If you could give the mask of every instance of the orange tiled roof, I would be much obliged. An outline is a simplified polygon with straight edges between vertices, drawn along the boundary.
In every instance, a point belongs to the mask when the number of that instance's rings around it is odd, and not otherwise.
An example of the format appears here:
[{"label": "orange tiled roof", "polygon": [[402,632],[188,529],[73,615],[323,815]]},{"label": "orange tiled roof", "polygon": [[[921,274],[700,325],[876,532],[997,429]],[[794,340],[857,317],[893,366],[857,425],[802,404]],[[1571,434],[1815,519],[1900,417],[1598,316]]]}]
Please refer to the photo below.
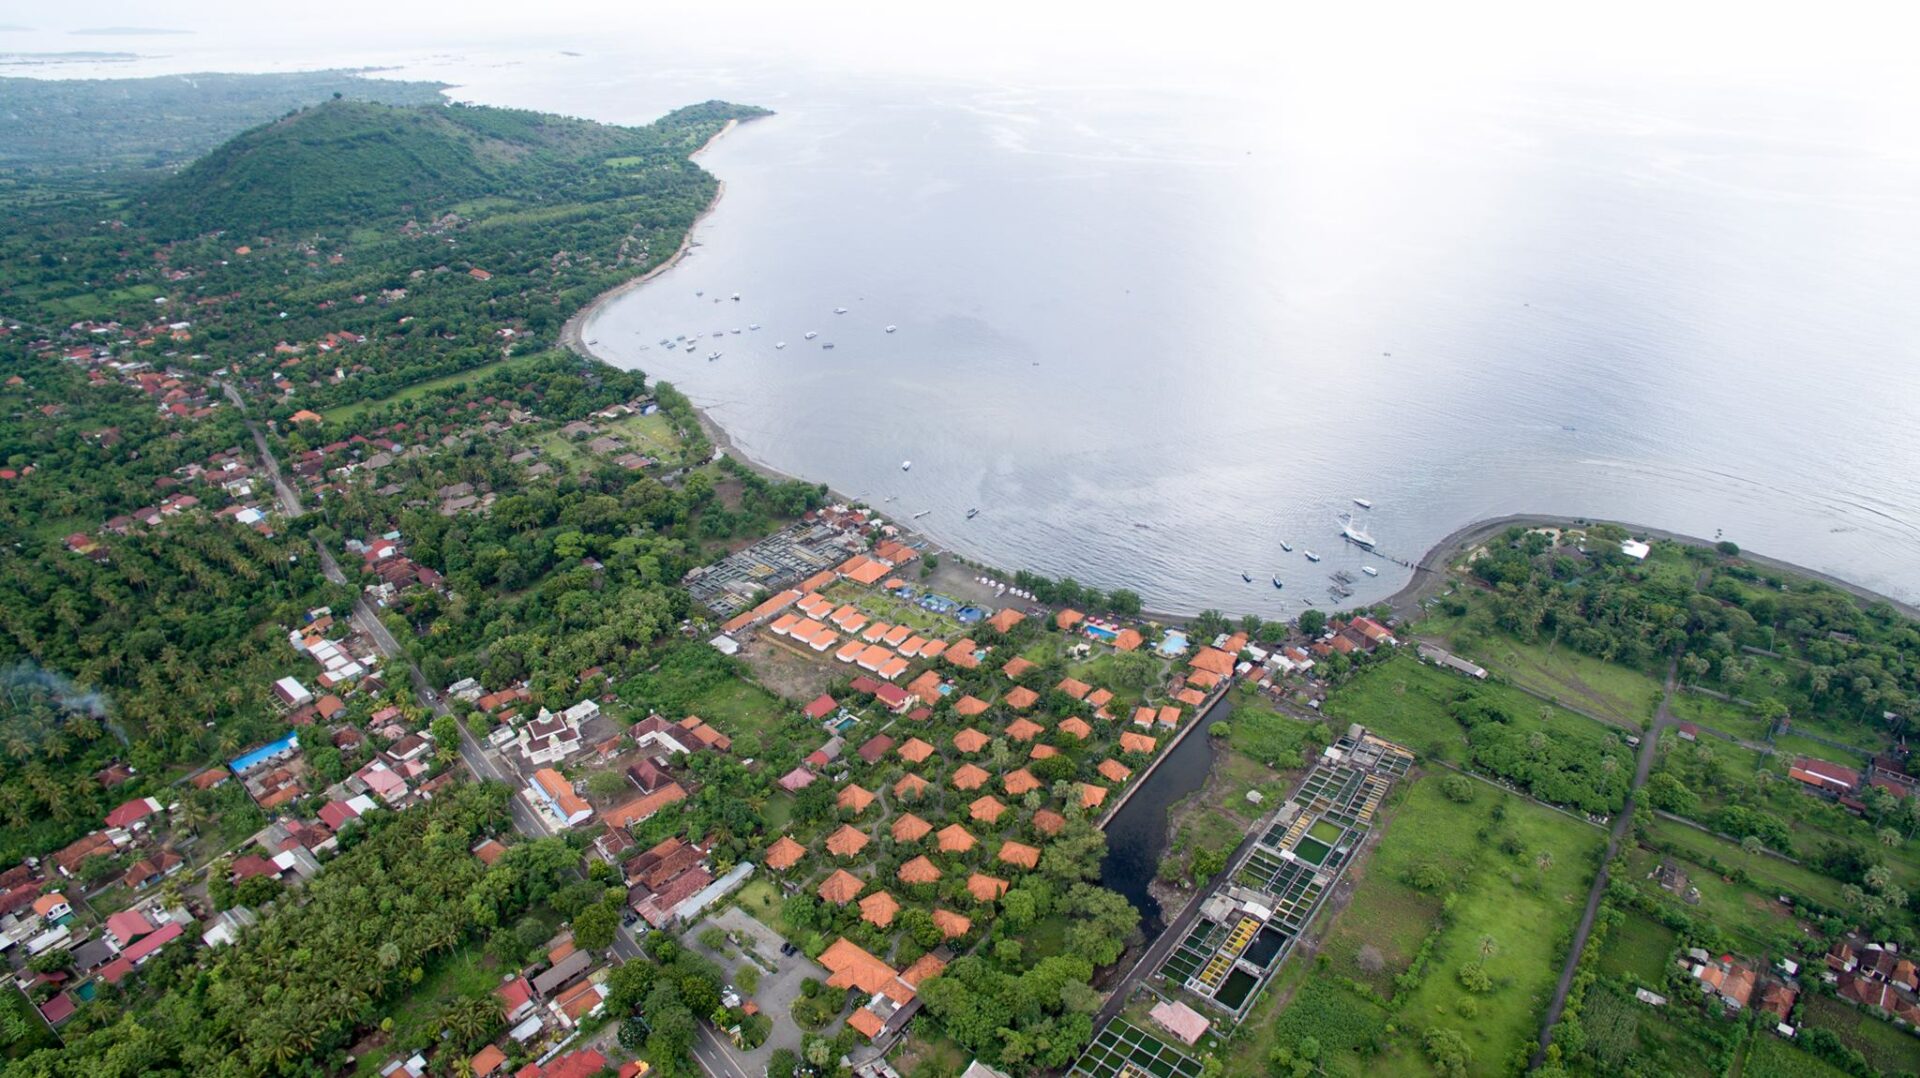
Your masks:
[{"label": "orange tiled roof", "polygon": [[1066,825],[1066,818],[1059,813],[1049,809],[1041,809],[1036,812],[1033,818],[1033,823],[1036,829],[1044,834],[1051,835],[1058,834]]},{"label": "orange tiled roof", "polygon": [[936,639],[929,641],[920,648],[919,657],[925,659],[932,659],[937,657],[949,648],[945,641]]},{"label": "orange tiled roof", "polygon": [[917,737],[912,737],[900,745],[897,751],[901,757],[911,763],[917,764],[923,762],[936,751],[933,745]]},{"label": "orange tiled roof", "polygon": [[836,870],[818,889],[817,893],[822,900],[835,905],[843,905],[853,900],[865,886],[861,880],[844,870]]},{"label": "orange tiled roof", "polygon": [[876,892],[861,899],[859,903],[862,919],[879,927],[885,928],[891,924],[899,909],[899,904],[885,890]]},{"label": "orange tiled roof", "polygon": [[1076,610],[1069,608],[1058,612],[1055,617],[1055,623],[1058,628],[1064,631],[1069,630],[1084,620],[1084,615]]},{"label": "orange tiled roof", "polygon": [[969,875],[967,889],[974,899],[981,902],[993,901],[1005,893],[1009,887],[1008,881],[978,873]]},{"label": "orange tiled roof", "polygon": [[932,670],[927,670],[910,682],[907,687],[908,692],[919,697],[924,701],[930,701],[937,698],[942,681],[936,672]]},{"label": "orange tiled roof", "polygon": [[922,956],[899,974],[901,980],[918,989],[926,980],[938,975],[945,969],[947,964],[931,952]]},{"label": "orange tiled roof", "polygon": [[1017,686],[1006,694],[1005,701],[1008,706],[1016,710],[1024,710],[1034,705],[1039,699],[1038,693],[1024,686]]},{"label": "orange tiled roof", "polygon": [[1097,808],[1103,804],[1109,792],[1106,788],[1085,783],[1081,783],[1081,805],[1086,808]]},{"label": "orange tiled roof", "polygon": [[[842,936],[821,953],[818,963],[832,974],[827,983],[831,987],[843,989],[856,988],[867,994],[883,994],[904,1005],[915,997],[911,987],[899,983],[894,971],[886,963]],[[896,999],[896,992],[905,997]]]},{"label": "orange tiled roof", "polygon": [[1003,673],[1011,679],[1017,680],[1032,670],[1036,668],[1036,664],[1023,657],[1016,656],[1005,664],[1002,668]]},{"label": "orange tiled roof", "polygon": [[1044,732],[1044,727],[1026,718],[1018,718],[1006,728],[1007,737],[1017,742],[1027,742]]},{"label": "orange tiled roof", "polygon": [[1040,849],[1018,842],[1008,841],[1002,844],[997,856],[1000,861],[1030,870],[1037,867],[1040,856]]},{"label": "orange tiled roof", "polygon": [[855,783],[851,783],[838,792],[836,799],[838,807],[851,810],[856,816],[864,812],[876,798],[874,794]]},{"label": "orange tiled roof", "polygon": [[1111,757],[1099,763],[1097,771],[1104,777],[1111,781],[1118,783],[1125,783],[1132,774],[1132,770]]},{"label": "orange tiled roof", "polygon": [[1174,694],[1174,699],[1185,705],[1197,707],[1205,702],[1205,694],[1198,689],[1190,688],[1185,688]]},{"label": "orange tiled roof", "polygon": [[908,670],[909,664],[906,659],[895,656],[888,659],[877,668],[876,674],[884,680],[892,681]]},{"label": "orange tiled roof", "polygon": [[894,796],[909,799],[915,799],[922,795],[930,785],[928,781],[919,775],[909,773],[895,783],[893,790]]},{"label": "orange tiled roof", "polygon": [[963,717],[972,717],[984,713],[988,708],[989,704],[969,694],[965,694],[954,704],[954,712]]},{"label": "orange tiled roof", "polygon": [[1010,607],[1001,609],[988,619],[987,625],[997,631],[1003,633],[1009,632],[1020,623],[1025,620],[1025,615],[1019,611]]},{"label": "orange tiled roof", "polygon": [[1086,683],[1070,677],[1066,677],[1055,687],[1060,691],[1077,700],[1084,699],[1091,691],[1091,686]]},{"label": "orange tiled roof", "polygon": [[943,874],[928,858],[923,855],[914,858],[903,864],[898,871],[898,878],[903,882],[909,884],[924,884],[937,882]]},{"label": "orange tiled roof", "polygon": [[896,842],[918,842],[932,831],[932,826],[918,816],[911,813],[906,813],[896,819],[891,826],[891,834]]},{"label": "orange tiled roof", "polygon": [[1158,712],[1157,721],[1162,725],[1173,727],[1179,724],[1181,717],[1181,711],[1178,706],[1167,705],[1161,707]]},{"label": "orange tiled roof", "polygon": [[933,921],[945,937],[950,939],[963,935],[971,929],[972,924],[970,919],[958,913],[942,909],[936,908],[931,915]]},{"label": "orange tiled roof", "polygon": [[996,822],[1007,810],[1007,806],[991,795],[984,795],[969,805],[969,811],[972,818],[977,821],[990,824]]},{"label": "orange tiled roof", "polygon": [[1224,678],[1232,675],[1234,666],[1234,659],[1231,654],[1211,647],[1202,647],[1189,661],[1189,666],[1195,669],[1209,672]]},{"label": "orange tiled roof", "polygon": [[860,635],[861,639],[870,643],[879,641],[893,626],[888,623],[875,620]]},{"label": "orange tiled roof", "polygon": [[955,788],[965,791],[978,789],[989,781],[991,776],[983,769],[971,763],[964,763],[954,773],[951,780]]},{"label": "orange tiled roof", "polygon": [[1095,690],[1085,697],[1085,701],[1088,705],[1097,709],[1102,708],[1113,699],[1113,693],[1105,688]]},{"label": "orange tiled roof", "polygon": [[1215,687],[1223,680],[1220,676],[1206,670],[1193,670],[1186,677],[1186,684],[1201,690],[1209,690]]},{"label": "orange tiled roof", "polygon": [[956,823],[940,830],[937,837],[939,849],[947,853],[964,853],[972,849],[977,843],[975,837],[963,827]]},{"label": "orange tiled roof", "polygon": [[944,653],[949,662],[964,669],[973,669],[979,667],[979,660],[975,657],[980,646],[969,638],[965,638],[950,645]]},{"label": "orange tiled roof", "polygon": [[1070,717],[1061,721],[1057,728],[1061,731],[1072,735],[1079,739],[1084,740],[1092,734],[1092,727],[1079,717]]},{"label": "orange tiled roof", "polygon": [[835,656],[837,660],[847,663],[851,663],[857,660],[864,649],[865,645],[857,639],[850,639],[839,647]]},{"label": "orange tiled roof", "polygon": [[867,560],[866,563],[844,574],[847,578],[864,585],[872,585],[878,582],[887,575],[891,567],[883,562]]},{"label": "orange tiled roof", "polygon": [[844,857],[858,854],[870,841],[866,834],[848,824],[843,824],[841,828],[834,832],[826,841],[826,849],[835,855]]},{"label": "orange tiled roof", "polygon": [[1150,728],[1156,719],[1156,709],[1148,706],[1142,706],[1135,709],[1131,720],[1136,724]]},{"label": "orange tiled roof", "polygon": [[882,641],[886,646],[896,648],[901,644],[914,635],[911,627],[901,624],[893,627],[883,636]]},{"label": "orange tiled roof", "polygon": [[955,734],[953,740],[954,746],[961,752],[970,754],[979,752],[988,746],[991,740],[987,735],[976,729],[970,727]]},{"label": "orange tiled roof", "polygon": [[1003,776],[1003,787],[1010,796],[1019,797],[1042,787],[1042,782],[1023,766]]},{"label": "orange tiled roof", "polygon": [[1112,645],[1119,651],[1128,652],[1136,650],[1143,645],[1144,639],[1140,633],[1133,629],[1127,628],[1120,631],[1116,636]]},{"label": "orange tiled roof", "polygon": [[1050,758],[1059,755],[1059,750],[1053,746],[1044,743],[1034,744],[1030,752],[1030,758],[1035,760]]},{"label": "orange tiled roof", "polygon": [[790,837],[784,835],[769,847],[764,860],[769,867],[777,871],[784,871],[794,866],[805,856],[806,849]]},{"label": "orange tiled roof", "polygon": [[1149,736],[1128,731],[1123,731],[1120,736],[1119,741],[1120,746],[1123,751],[1150,754],[1154,752],[1157,745],[1157,740]]},{"label": "orange tiled roof", "polygon": [[884,1031],[885,1021],[874,1011],[863,1007],[855,1009],[846,1021],[847,1026],[867,1037],[870,1041],[875,1039]]}]

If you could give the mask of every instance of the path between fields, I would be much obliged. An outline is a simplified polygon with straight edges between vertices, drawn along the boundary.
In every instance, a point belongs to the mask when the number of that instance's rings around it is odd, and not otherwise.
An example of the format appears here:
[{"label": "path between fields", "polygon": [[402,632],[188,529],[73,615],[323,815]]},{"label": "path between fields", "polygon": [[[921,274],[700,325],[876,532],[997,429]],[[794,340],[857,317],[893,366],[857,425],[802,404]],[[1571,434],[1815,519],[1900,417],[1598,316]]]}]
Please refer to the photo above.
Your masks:
[{"label": "path between fields", "polygon": [[1530,1070],[1543,1065],[1554,1027],[1563,1013],[1572,982],[1589,937],[1599,904],[1609,879],[1608,866],[1616,856],[1621,842],[1631,826],[1635,798],[1650,774],[1662,730],[1675,721],[1669,706],[1677,685],[1677,659],[1670,662],[1654,723],[1643,740],[1634,779],[1609,835],[1605,856],[1593,882],[1582,918],[1575,931],[1556,990],[1547,1009],[1535,1052],[1530,1061]]}]

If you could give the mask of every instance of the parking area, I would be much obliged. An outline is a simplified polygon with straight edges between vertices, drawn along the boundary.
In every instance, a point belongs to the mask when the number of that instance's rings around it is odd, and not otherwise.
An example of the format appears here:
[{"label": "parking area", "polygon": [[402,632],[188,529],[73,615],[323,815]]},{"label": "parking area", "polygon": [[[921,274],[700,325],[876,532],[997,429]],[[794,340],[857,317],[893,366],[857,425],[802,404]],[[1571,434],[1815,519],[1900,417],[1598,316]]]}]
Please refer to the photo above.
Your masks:
[{"label": "parking area", "polygon": [[[824,982],[829,973],[797,951],[789,957],[781,954],[782,937],[738,907],[730,906],[694,924],[681,935],[682,943],[717,964],[737,986],[735,972],[743,964],[754,960],[741,953],[751,949],[761,973],[759,987],[749,997],[773,1023],[768,1039],[758,1049],[744,1050],[725,1045],[727,1056],[749,1075],[762,1075],[773,1052],[783,1047],[800,1052],[802,1035],[790,1015],[791,1004],[800,994],[802,981],[809,976]],[[713,952],[700,943],[699,935],[709,927],[718,927],[739,941],[731,958]]]}]

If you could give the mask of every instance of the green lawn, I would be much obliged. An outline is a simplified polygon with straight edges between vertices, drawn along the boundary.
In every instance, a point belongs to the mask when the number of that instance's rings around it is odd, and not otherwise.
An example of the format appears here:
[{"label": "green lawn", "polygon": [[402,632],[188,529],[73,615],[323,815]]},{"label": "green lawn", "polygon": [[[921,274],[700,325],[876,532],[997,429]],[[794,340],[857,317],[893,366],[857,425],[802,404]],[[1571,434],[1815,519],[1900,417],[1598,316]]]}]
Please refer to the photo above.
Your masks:
[{"label": "green lawn", "polygon": [[738,892],[737,903],[743,910],[777,932],[781,930],[780,910],[781,900],[774,885],[766,879],[756,877],[744,884]]},{"label": "green lawn", "polygon": [[347,422],[366,411],[387,403],[411,400],[432,392],[448,388],[463,382],[472,382],[487,377],[511,366],[527,363],[535,356],[503,358],[463,371],[411,383],[385,396],[356,402],[327,410],[326,417],[333,422]]},{"label": "green lawn", "polygon": [[653,415],[631,415],[602,425],[603,430],[619,437],[637,452],[662,460],[673,461],[680,459],[683,442],[671,419],[663,412],[656,411]]},{"label": "green lawn", "polygon": [[1628,852],[1629,880],[1657,901],[1674,906],[1698,923],[1715,925],[1740,941],[1742,951],[1768,953],[1783,934],[1796,932],[1790,910],[1772,896],[1753,886],[1731,882],[1681,855],[1674,860],[1701,894],[1701,903],[1692,906],[1663,890],[1648,876],[1666,855],[1637,846]]},{"label": "green lawn", "polygon": [[1681,721],[1690,722],[1750,741],[1763,741],[1767,733],[1767,723],[1748,709],[1733,703],[1694,693],[1681,691],[1675,694],[1670,704],[1670,711]]},{"label": "green lawn", "polygon": [[1610,931],[1604,943],[1600,959],[1600,969],[1608,975],[1634,978],[1640,983],[1651,986],[1660,986],[1678,938],[1673,931],[1649,919],[1631,913]]},{"label": "green lawn", "polygon": [[[1496,1069],[1537,1033],[1537,1021],[1556,981],[1568,936],[1583,907],[1604,832],[1497,788],[1478,783],[1473,801],[1460,805],[1439,794],[1441,774],[1429,774],[1398,795],[1387,832],[1357,878],[1354,898],[1323,946],[1333,977],[1358,979],[1393,997],[1399,1009],[1388,1041],[1398,1048],[1374,1060],[1369,1073],[1424,1075],[1431,1071],[1417,1044],[1420,1032],[1435,1025],[1456,1029],[1467,1039],[1480,1066]],[[1423,979],[1410,989],[1396,989],[1392,979],[1408,967],[1424,939],[1437,923],[1446,891],[1454,894],[1448,917],[1435,939]],[[1460,1004],[1469,996],[1455,977],[1467,965],[1482,965],[1496,986],[1464,1012]],[[1435,893],[1418,890],[1408,881],[1414,869],[1429,862],[1443,869],[1452,883]],[[1361,955],[1368,946],[1380,951],[1377,973]],[[1491,941],[1491,952],[1482,956],[1482,940]]]}]

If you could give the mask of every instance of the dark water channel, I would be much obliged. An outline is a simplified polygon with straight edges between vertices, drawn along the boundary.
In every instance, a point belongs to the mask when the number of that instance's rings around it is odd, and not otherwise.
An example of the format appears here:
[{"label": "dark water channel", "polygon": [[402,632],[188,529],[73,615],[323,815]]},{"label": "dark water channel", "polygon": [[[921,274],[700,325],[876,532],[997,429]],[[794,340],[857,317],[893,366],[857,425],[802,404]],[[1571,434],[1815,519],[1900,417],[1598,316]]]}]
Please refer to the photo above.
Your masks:
[{"label": "dark water channel", "polygon": [[1168,808],[1204,785],[1215,755],[1207,728],[1231,715],[1232,706],[1224,696],[1201,718],[1201,729],[1186,736],[1107,826],[1108,853],[1100,868],[1102,885],[1125,896],[1141,913],[1141,928],[1150,944],[1164,928],[1163,913],[1148,888],[1156,873],[1168,840]]}]

